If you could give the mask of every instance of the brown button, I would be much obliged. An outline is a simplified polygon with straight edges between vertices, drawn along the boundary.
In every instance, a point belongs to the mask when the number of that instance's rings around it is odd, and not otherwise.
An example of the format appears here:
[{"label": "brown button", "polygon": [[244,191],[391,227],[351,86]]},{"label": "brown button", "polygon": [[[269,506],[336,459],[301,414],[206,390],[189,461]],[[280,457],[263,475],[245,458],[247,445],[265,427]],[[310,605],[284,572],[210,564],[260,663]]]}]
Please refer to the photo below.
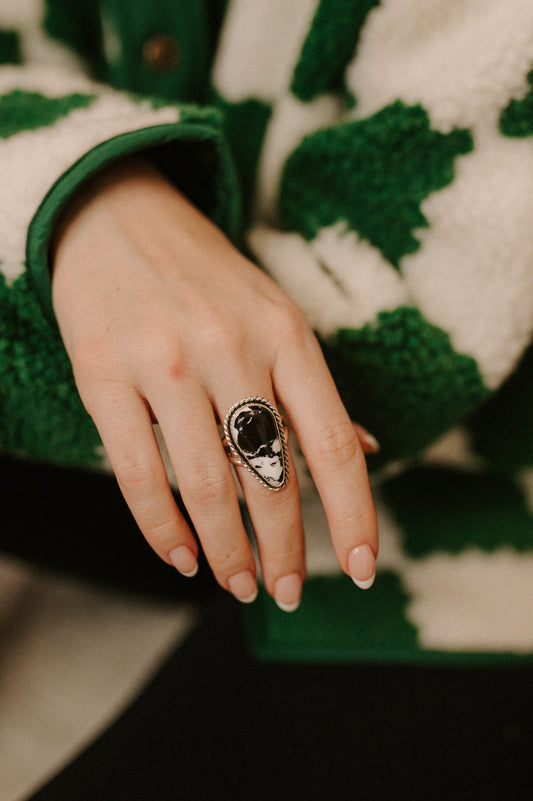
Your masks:
[{"label": "brown button", "polygon": [[142,55],[145,65],[154,72],[161,75],[168,74],[172,72],[178,67],[181,60],[181,50],[178,41],[172,36],[165,34],[155,34],[147,39],[142,48]]}]

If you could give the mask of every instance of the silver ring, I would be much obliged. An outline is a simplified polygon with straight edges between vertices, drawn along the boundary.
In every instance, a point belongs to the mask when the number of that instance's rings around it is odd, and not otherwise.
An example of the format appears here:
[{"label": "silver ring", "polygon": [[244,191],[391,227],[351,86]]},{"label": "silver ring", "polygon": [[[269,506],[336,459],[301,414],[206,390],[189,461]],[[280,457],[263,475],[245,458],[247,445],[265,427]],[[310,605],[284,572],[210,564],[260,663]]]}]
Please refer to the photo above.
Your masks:
[{"label": "silver ring", "polygon": [[281,417],[275,406],[267,399],[260,397],[247,397],[234,404],[227,413],[224,423],[225,436],[222,442],[226,450],[230,462],[245,468],[264,486],[272,491],[279,491],[286,486],[288,479],[287,432]]}]

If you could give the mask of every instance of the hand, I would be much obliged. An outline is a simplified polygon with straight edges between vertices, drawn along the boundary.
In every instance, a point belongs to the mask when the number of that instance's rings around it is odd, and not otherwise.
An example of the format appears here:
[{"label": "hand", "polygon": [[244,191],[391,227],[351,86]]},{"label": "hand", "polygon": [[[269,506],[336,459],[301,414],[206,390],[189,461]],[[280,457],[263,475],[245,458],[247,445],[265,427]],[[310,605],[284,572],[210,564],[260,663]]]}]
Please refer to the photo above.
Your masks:
[{"label": "hand", "polygon": [[[362,586],[369,586],[374,575],[377,546],[377,528],[362,446],[337,392],[317,342],[302,313],[261,270],[239,253],[219,230],[195,208],[147,162],[135,158],[110,166],[79,193],[58,225],[53,247],[53,304],[81,397],[98,430],[123,494],[145,538],[161,558],[187,576],[197,570],[198,545],[173,498],[151,424],[158,421],[167,446],[182,497],[210,565],[219,583],[243,602],[252,601],[257,592],[255,559],[242,523],[234,478],[216,427],[233,404],[246,396],[260,396],[281,404],[303,452],[324,504],[334,548],[342,569]],[[286,611],[297,607],[305,574],[304,541],[296,476],[289,453],[290,474],[287,486],[277,493],[265,489],[243,467],[236,467],[256,534],[265,588]]]}]

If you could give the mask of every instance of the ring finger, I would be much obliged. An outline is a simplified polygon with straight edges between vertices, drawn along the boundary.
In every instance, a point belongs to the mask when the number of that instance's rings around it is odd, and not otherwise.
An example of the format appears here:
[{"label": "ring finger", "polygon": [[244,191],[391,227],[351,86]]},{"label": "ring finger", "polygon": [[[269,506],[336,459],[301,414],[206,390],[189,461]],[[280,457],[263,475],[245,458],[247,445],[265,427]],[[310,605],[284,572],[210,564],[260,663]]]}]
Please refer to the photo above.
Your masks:
[{"label": "ring finger", "polygon": [[[234,457],[238,459],[236,467],[256,536],[265,587],[284,611],[293,611],[299,604],[305,572],[304,540],[297,479],[287,443],[284,427],[273,401],[273,390],[269,385],[262,395],[246,396],[231,405],[224,418],[226,438]],[[225,399],[227,404],[233,398]]]}]

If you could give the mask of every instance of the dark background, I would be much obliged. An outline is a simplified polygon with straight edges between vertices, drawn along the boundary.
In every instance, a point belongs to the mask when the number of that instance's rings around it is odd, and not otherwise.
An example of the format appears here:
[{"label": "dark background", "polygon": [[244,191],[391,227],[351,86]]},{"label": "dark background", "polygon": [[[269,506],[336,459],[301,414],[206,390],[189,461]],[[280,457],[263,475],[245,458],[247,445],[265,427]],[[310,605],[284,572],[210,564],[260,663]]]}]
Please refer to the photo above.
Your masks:
[{"label": "dark background", "polygon": [[31,799],[35,801],[172,801],[179,799],[253,799],[273,801],[305,801],[337,799],[493,799],[532,798],[533,789],[533,670],[529,667],[463,668],[369,665],[309,665],[258,663],[249,654],[243,634],[240,605],[217,587],[204,564],[195,581],[183,579],[153,556],[135,526],[111,477],[0,460],[0,483],[4,510],[1,541],[4,552],[42,566],[137,594],[198,601],[202,610],[201,623],[185,643],[173,653],[128,710],[77,759]]}]

